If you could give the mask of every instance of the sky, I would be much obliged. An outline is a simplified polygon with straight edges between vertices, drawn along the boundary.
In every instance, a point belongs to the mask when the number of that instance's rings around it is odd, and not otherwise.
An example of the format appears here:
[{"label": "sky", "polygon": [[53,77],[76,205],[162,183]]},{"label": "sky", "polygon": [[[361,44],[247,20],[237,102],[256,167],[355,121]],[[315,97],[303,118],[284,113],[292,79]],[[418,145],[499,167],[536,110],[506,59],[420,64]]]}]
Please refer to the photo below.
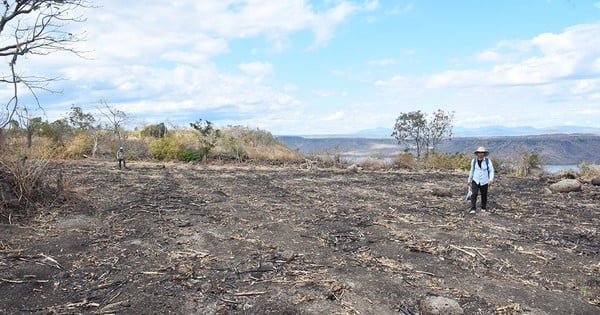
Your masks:
[{"label": "sky", "polygon": [[492,1],[470,0],[440,1],[367,0],[363,1],[339,0],[152,0],[138,1],[96,0],[96,7],[82,10],[86,22],[68,25],[69,31],[85,33],[85,40],[76,44],[83,57],[65,53],[29,57],[20,61],[17,69],[23,73],[61,78],[49,87],[61,93],[37,92],[45,117],[50,121],[66,116],[72,104],[92,113],[103,102],[126,113],[130,119],[129,125],[138,127],[163,122],[169,126],[184,127],[199,119],[210,120],[218,127],[237,125],[265,130],[277,135],[304,135],[345,134],[373,128],[392,128],[399,114],[420,110],[428,114],[438,109],[454,113],[453,125],[466,128],[493,126],[530,126],[538,128],[569,125],[600,127],[600,0],[514,0]]}]

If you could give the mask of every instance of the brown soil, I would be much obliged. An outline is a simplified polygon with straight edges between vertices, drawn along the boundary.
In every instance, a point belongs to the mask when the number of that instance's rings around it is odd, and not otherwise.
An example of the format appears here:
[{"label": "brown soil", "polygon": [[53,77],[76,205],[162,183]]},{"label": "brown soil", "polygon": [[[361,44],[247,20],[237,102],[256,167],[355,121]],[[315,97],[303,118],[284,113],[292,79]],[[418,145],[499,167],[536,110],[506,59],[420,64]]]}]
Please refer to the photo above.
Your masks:
[{"label": "brown soil", "polygon": [[[522,179],[500,174],[490,193],[492,213],[465,214],[466,173],[349,171],[288,166],[207,166],[184,164],[131,163],[130,170],[119,171],[112,162],[64,161],[51,170],[64,173],[71,196],[44,209],[42,214],[25,222],[0,225],[0,314],[421,314],[420,300],[435,295],[456,299],[466,314],[600,314],[600,206],[600,187],[584,184],[582,192],[546,195],[542,192],[552,179]],[[441,197],[430,193],[438,188],[450,188],[451,197]]]}]

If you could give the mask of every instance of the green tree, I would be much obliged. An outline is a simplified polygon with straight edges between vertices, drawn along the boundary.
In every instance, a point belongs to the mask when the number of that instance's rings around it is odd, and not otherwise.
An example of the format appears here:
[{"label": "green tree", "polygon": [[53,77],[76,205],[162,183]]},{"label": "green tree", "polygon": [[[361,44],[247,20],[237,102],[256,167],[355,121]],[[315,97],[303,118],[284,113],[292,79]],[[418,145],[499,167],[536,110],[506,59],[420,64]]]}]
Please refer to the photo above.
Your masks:
[{"label": "green tree", "polygon": [[199,141],[201,146],[200,150],[203,157],[207,156],[210,151],[215,147],[218,141],[221,136],[220,130],[214,128],[212,122],[207,120],[199,119],[195,122],[194,122],[189,125],[200,133]]},{"label": "green tree", "polygon": [[68,114],[68,120],[71,126],[77,131],[85,131],[90,129],[94,127],[94,124],[96,120],[92,113],[84,113],[81,107],[76,106],[72,104],[71,110]]},{"label": "green tree", "polygon": [[447,113],[440,109],[428,115],[419,110],[406,113],[401,113],[396,120],[391,136],[395,137],[399,143],[403,143],[407,145],[414,144],[417,158],[420,158],[423,153],[428,156],[429,150],[434,150],[441,140],[445,138],[450,138],[452,134],[452,124],[454,113],[452,112]]},{"label": "green tree", "polygon": [[52,141],[55,145],[64,146],[65,138],[70,135],[72,130],[66,118],[63,118],[50,123],[46,121],[41,124],[41,135],[46,137]]}]

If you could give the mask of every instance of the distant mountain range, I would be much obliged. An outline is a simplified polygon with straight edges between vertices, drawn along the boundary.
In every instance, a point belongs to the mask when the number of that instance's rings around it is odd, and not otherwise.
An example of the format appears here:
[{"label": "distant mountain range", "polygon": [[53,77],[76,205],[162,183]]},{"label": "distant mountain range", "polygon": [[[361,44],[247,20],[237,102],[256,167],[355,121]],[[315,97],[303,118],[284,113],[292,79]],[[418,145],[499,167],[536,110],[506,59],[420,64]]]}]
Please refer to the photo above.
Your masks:
[{"label": "distant mountain range", "polygon": [[[443,153],[469,153],[481,146],[487,147],[493,156],[516,161],[525,154],[538,153],[544,164],[578,164],[582,162],[600,164],[600,133],[595,134],[589,133],[551,133],[551,134],[496,136],[485,135],[462,137],[455,136],[450,140],[445,140],[440,143],[437,150]],[[366,158],[392,158],[405,150],[406,146],[402,144],[398,144],[396,140],[388,135],[384,137],[375,132],[366,132],[359,135],[309,136],[278,136],[277,138],[291,148],[307,154],[326,155],[338,155],[350,160],[358,160]],[[507,128],[516,133],[515,128]],[[378,129],[374,131],[382,131]]]},{"label": "distant mountain range", "polygon": [[[558,134],[600,134],[600,128],[581,126],[558,126],[546,128],[538,128],[527,126],[514,127],[496,126],[489,126],[477,128],[455,127],[453,129],[453,136],[458,137],[500,136],[518,136],[535,135]],[[394,129],[390,128],[379,127],[377,128],[362,130],[348,135],[349,136],[375,138],[385,138],[390,137]]]}]

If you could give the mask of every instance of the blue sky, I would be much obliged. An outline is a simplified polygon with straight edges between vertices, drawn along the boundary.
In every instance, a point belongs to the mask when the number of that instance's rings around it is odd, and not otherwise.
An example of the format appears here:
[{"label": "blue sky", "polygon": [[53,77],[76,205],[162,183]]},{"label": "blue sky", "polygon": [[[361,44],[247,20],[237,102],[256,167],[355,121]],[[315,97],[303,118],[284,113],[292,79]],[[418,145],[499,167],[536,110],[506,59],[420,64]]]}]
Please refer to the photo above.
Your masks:
[{"label": "blue sky", "polygon": [[278,135],[339,134],[380,127],[391,128],[400,113],[418,110],[429,112],[439,109],[455,112],[454,126],[470,128],[496,125],[545,127],[568,125],[598,127],[600,119],[600,1],[573,0],[435,1],[249,0],[162,0],[133,1],[106,0],[97,2],[100,7],[83,11],[88,21],[72,26],[74,31],[85,31],[87,39],[78,46],[86,52],[84,59],[65,54],[29,58],[20,64],[20,71],[64,78],[51,86],[62,93],[37,93],[50,121],[62,117],[74,104],[92,113],[101,100],[127,113],[132,127],[164,122],[168,125],[186,126],[200,118],[213,121],[217,126],[238,125],[264,129]]}]

